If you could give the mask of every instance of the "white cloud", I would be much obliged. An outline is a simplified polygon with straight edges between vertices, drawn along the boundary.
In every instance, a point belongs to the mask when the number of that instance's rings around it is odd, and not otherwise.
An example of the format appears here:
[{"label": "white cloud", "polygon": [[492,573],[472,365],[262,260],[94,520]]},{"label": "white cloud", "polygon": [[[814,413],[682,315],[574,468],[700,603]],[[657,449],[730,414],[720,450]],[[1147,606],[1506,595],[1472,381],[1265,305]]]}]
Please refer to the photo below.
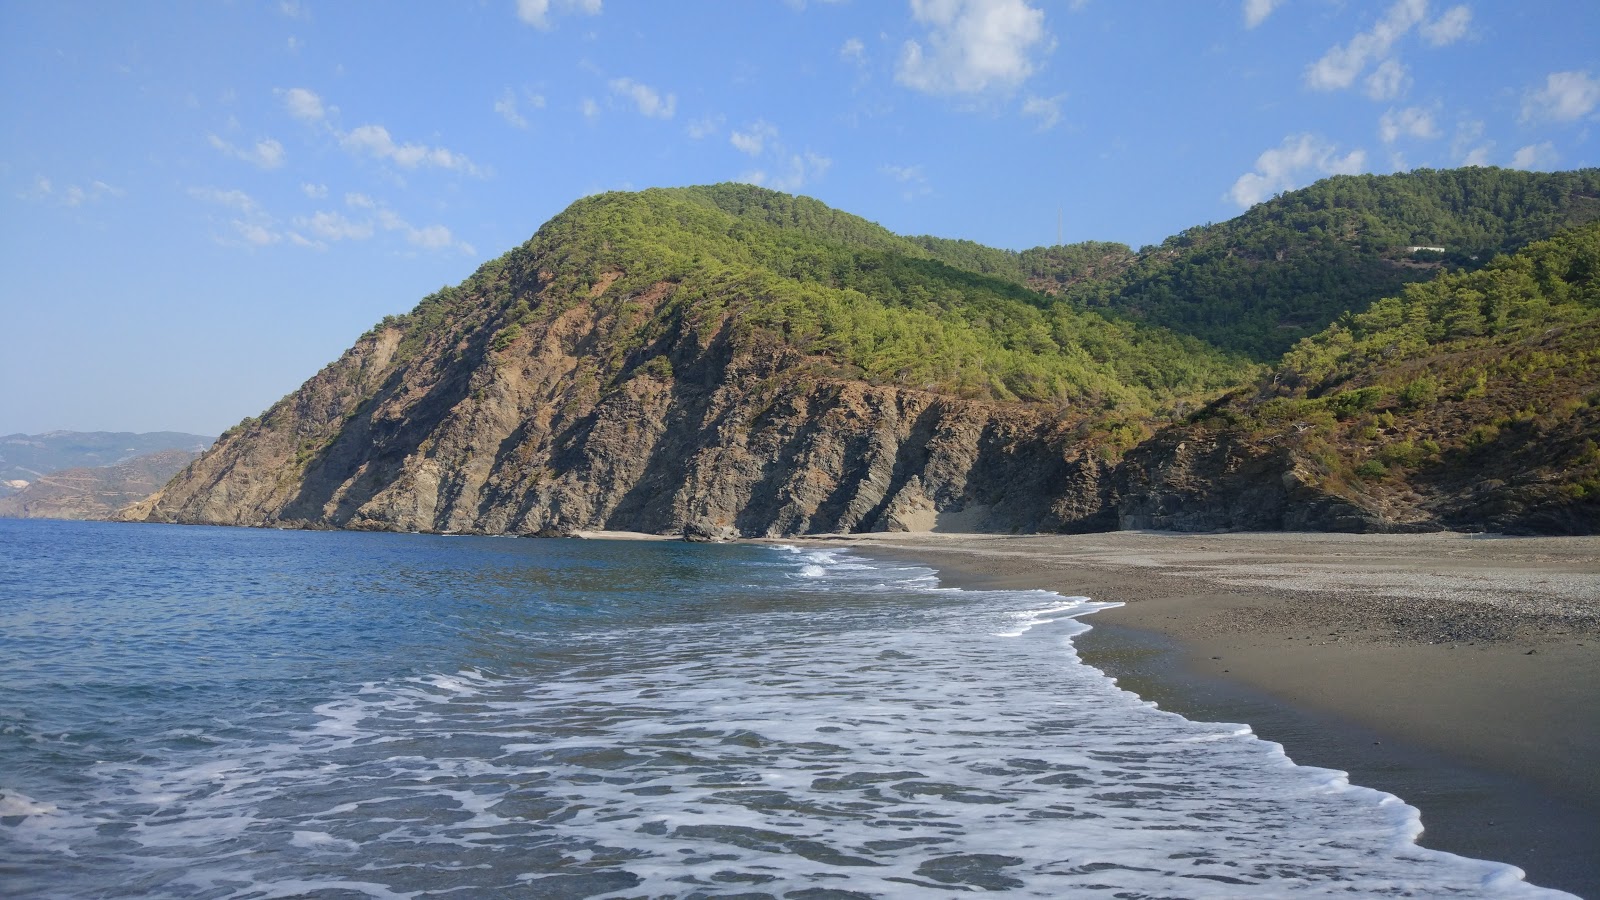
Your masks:
[{"label": "white cloud", "polygon": [[239,236],[246,242],[254,246],[265,246],[277,243],[283,239],[283,235],[260,224],[246,221],[234,220],[232,224]]},{"label": "white cloud", "polygon": [[761,169],[746,172],[737,180],[751,184],[770,187],[775,190],[792,193],[799,191],[802,187],[823,177],[832,164],[832,159],[809,152],[801,154],[791,154],[779,160],[776,174],[770,174],[767,170]]},{"label": "white cloud", "polygon": [[309,217],[300,217],[295,220],[295,225],[309,232],[324,241],[363,240],[370,238],[374,232],[371,222],[355,222],[337,212],[319,211]]},{"label": "white cloud", "polygon": [[851,37],[842,44],[839,50],[839,54],[842,59],[859,64],[865,63],[865,45],[859,38]]},{"label": "white cloud", "polygon": [[778,134],[777,129],[769,123],[763,120],[758,120],[745,131],[733,131],[730,135],[730,141],[735,148],[751,156],[760,156],[769,140],[775,140]]},{"label": "white cloud", "polygon": [[1472,17],[1472,11],[1465,5],[1458,5],[1449,9],[1437,19],[1422,26],[1421,31],[1424,38],[1431,46],[1440,47],[1454,43],[1467,35]]},{"label": "white cloud", "polygon": [[1041,132],[1050,130],[1059,123],[1061,116],[1060,105],[1068,95],[1064,93],[1049,97],[1029,96],[1022,105],[1021,111],[1024,116],[1035,117],[1040,121],[1036,129]]},{"label": "white cloud", "polygon": [[258,212],[259,208],[254,199],[244,192],[236,189],[226,190],[211,188],[191,188],[188,192],[191,197],[210,203],[227,207],[245,213],[253,213]]},{"label": "white cloud", "polygon": [[212,133],[208,138],[209,142],[214,148],[227,155],[250,163],[264,169],[274,169],[282,166],[287,156],[281,143],[270,138],[259,141],[252,147],[248,148],[237,147]]},{"label": "white cloud", "polygon": [[575,12],[593,16],[600,14],[602,7],[602,0],[557,0],[554,4],[549,0],[517,0],[516,5],[517,16],[524,23],[546,31],[552,27],[549,18],[553,5],[562,12]]},{"label": "white cloud", "polygon": [[326,115],[326,110],[319,96],[311,90],[297,87],[283,92],[285,105],[289,113],[294,117],[303,121],[314,122],[323,120]]},{"label": "white cloud", "polygon": [[293,232],[287,235],[294,243],[325,250],[329,242],[370,240],[381,232],[397,234],[410,245],[426,250],[456,249],[468,254],[475,252],[471,246],[455,238],[449,228],[441,224],[417,227],[383,204],[363,194],[353,193],[345,195],[347,207],[365,211],[365,215],[353,218],[337,211],[318,211],[310,216],[296,217],[294,225],[313,236],[316,240],[308,240]]},{"label": "white cloud", "polygon": [[738,181],[759,185],[765,185],[777,190],[792,192],[825,176],[832,164],[831,159],[811,151],[790,152],[781,141],[776,127],[761,119],[744,132],[734,132],[729,140],[738,150],[765,161],[764,167],[745,172]]},{"label": "white cloud", "polygon": [[689,122],[686,131],[689,137],[695,140],[701,140],[713,134],[719,130],[725,120],[722,115],[708,115]]},{"label": "white cloud", "polygon": [[1379,126],[1379,134],[1382,141],[1387,144],[1391,144],[1403,137],[1430,140],[1440,136],[1432,111],[1419,107],[1410,107],[1400,110],[1390,109],[1381,116]]},{"label": "white cloud", "polygon": [[475,253],[471,245],[455,239],[452,233],[446,226],[438,224],[420,227],[413,226],[387,207],[377,209],[376,218],[377,224],[387,231],[400,233],[408,243],[423,249],[432,250],[455,248],[468,255]]},{"label": "white cloud", "polygon": [[1267,199],[1280,192],[1294,189],[1306,175],[1315,176],[1359,173],[1366,165],[1366,156],[1363,150],[1357,149],[1341,155],[1337,147],[1316,135],[1302,134],[1287,137],[1279,147],[1267,150],[1258,157],[1254,170],[1239,177],[1229,192],[1229,198],[1242,207],[1248,207]]},{"label": "white cloud", "polygon": [[297,54],[304,44],[295,36],[289,36],[286,41],[286,47],[288,52],[292,54]]},{"label": "white cloud", "polygon": [[1358,33],[1348,44],[1331,48],[1317,61],[1309,66],[1304,75],[1308,86],[1316,90],[1328,91],[1348,88],[1367,66],[1386,59],[1393,44],[1423,20],[1428,0],[1397,0],[1370,31]]},{"label": "white cloud", "polygon": [[506,88],[495,102],[492,108],[509,124],[520,129],[525,129],[529,128],[529,121],[519,112],[517,95],[511,88]]},{"label": "white cloud", "polygon": [[1015,88],[1033,74],[1037,67],[1033,55],[1036,51],[1050,52],[1054,45],[1044,27],[1044,12],[1029,5],[1025,0],[910,0],[914,19],[929,28],[926,51],[922,42],[910,39],[903,44],[896,75],[897,81],[913,89],[934,94],[973,94],[995,89]]},{"label": "white cloud", "polygon": [[580,101],[580,110],[583,116],[591,121],[597,119],[600,114],[600,108],[597,102],[593,98],[585,97]]},{"label": "white cloud", "polygon": [[629,78],[616,78],[609,81],[609,86],[612,92],[629,100],[633,103],[640,114],[649,117],[668,119],[674,115],[676,106],[676,96],[670,93],[663,95],[654,88]]},{"label": "white cloud", "polygon": [[1547,141],[1538,144],[1525,146],[1515,152],[1510,167],[1523,170],[1536,169],[1548,170],[1554,168],[1559,160],[1559,155],[1556,151],[1552,142]]},{"label": "white cloud", "polygon": [[1495,145],[1493,141],[1482,141],[1486,130],[1486,124],[1480,120],[1463,120],[1458,123],[1450,148],[1451,157],[1464,166],[1489,166],[1489,155]]},{"label": "white cloud", "polygon": [[902,166],[887,164],[880,167],[880,171],[897,181],[904,183],[926,180],[921,165]]},{"label": "white cloud", "polygon": [[1244,0],[1243,7],[1246,28],[1252,29],[1258,26],[1268,18],[1275,9],[1282,4],[1283,0]]},{"label": "white cloud", "polygon": [[432,147],[417,143],[397,144],[386,128],[380,125],[368,124],[360,126],[340,136],[341,146],[351,153],[369,155],[375,158],[388,160],[405,169],[413,169],[425,166],[463,172],[467,174],[481,174],[480,170],[465,156],[442,147]]},{"label": "white cloud", "polygon": [[1544,87],[1527,93],[1524,98],[1522,109],[1522,120],[1561,121],[1572,121],[1586,116],[1600,104],[1600,81],[1591,77],[1587,71],[1568,71],[1549,74]]},{"label": "white cloud", "polygon": [[301,3],[296,0],[280,0],[278,7],[280,13],[287,17],[297,19],[309,19],[310,15],[309,10]]},{"label": "white cloud", "polygon": [[1388,59],[1379,64],[1376,68],[1364,81],[1364,92],[1371,100],[1380,101],[1393,99],[1403,94],[1409,89],[1411,81],[1408,71],[1404,65],[1394,59]]},{"label": "white cloud", "polygon": [[902,166],[887,164],[880,167],[879,171],[901,185],[901,195],[904,200],[909,201],[931,193],[923,168],[919,165]]},{"label": "white cloud", "polygon": [[[346,193],[343,200],[351,213],[323,210],[294,218],[289,230],[260,206],[254,198],[242,191],[210,188],[190,188],[188,194],[196,199],[231,210],[233,214],[225,223],[234,236],[217,241],[227,245],[267,246],[285,241],[299,247],[324,250],[333,242],[369,240],[381,232],[397,233],[410,245],[426,250],[457,249],[469,255],[475,252],[470,245],[455,238],[445,225],[413,226],[381,202],[361,193]],[[324,185],[302,184],[302,192],[313,198],[325,198],[328,192]]]},{"label": "white cloud", "polygon": [[280,243],[286,236],[278,230],[276,220],[265,212],[251,196],[237,189],[224,190],[213,188],[190,188],[188,194],[195,199],[232,210],[236,214],[227,220],[226,225],[232,232],[233,238],[216,237],[217,242],[226,245],[238,246],[240,242],[250,246],[259,247]]},{"label": "white cloud", "polygon": [[301,189],[303,194],[310,199],[321,199],[326,197],[328,193],[327,185],[310,183],[301,183]]},{"label": "white cloud", "polygon": [[25,191],[18,195],[22,199],[33,201],[55,201],[67,207],[75,207],[105,199],[109,197],[118,198],[125,196],[126,191],[99,180],[91,181],[87,187],[76,184],[70,184],[58,191],[51,179],[43,175],[37,175],[30,190]]}]

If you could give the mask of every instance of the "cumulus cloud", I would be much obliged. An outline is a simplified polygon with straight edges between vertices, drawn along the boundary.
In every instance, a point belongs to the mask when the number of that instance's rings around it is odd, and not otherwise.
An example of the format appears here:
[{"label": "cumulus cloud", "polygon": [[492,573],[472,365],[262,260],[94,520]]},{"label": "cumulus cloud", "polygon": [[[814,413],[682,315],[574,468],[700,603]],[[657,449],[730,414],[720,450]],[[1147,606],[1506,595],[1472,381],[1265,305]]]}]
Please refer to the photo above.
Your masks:
[{"label": "cumulus cloud", "polygon": [[1403,137],[1408,138],[1429,140],[1438,138],[1440,134],[1431,111],[1420,107],[1411,107],[1399,110],[1391,109],[1382,114],[1379,125],[1379,136],[1384,143],[1391,144]]},{"label": "cumulus cloud", "polygon": [[1009,89],[1021,84],[1036,71],[1035,52],[1048,52],[1054,45],[1044,26],[1045,13],[1022,0],[910,0],[914,19],[929,29],[924,42],[910,39],[903,44],[896,74],[897,81],[915,90],[935,94],[977,94],[993,89]]},{"label": "cumulus cloud", "polygon": [[1244,0],[1243,11],[1246,28],[1252,29],[1258,26],[1268,18],[1274,10],[1282,4],[1283,0]]},{"label": "cumulus cloud", "polygon": [[264,139],[247,148],[240,148],[212,133],[207,138],[212,147],[229,156],[252,164],[264,169],[274,169],[282,166],[286,158],[286,153],[281,143],[272,139]]},{"label": "cumulus cloud", "polygon": [[1379,101],[1394,99],[1409,89],[1411,81],[1408,71],[1405,66],[1396,60],[1390,59],[1381,63],[1364,81],[1364,92],[1371,99]]},{"label": "cumulus cloud", "polygon": [[285,107],[292,116],[303,121],[316,122],[324,119],[327,112],[319,96],[309,89],[296,87],[283,92]]},{"label": "cumulus cloud", "polygon": [[839,54],[842,59],[859,64],[865,63],[865,45],[859,38],[851,37],[840,46]]},{"label": "cumulus cloud", "polygon": [[301,183],[301,190],[304,195],[311,199],[321,199],[326,197],[329,192],[325,184],[309,183]]},{"label": "cumulus cloud", "polygon": [[261,247],[279,243],[287,237],[278,227],[276,220],[264,211],[251,195],[236,189],[225,190],[208,187],[195,187],[188,190],[190,196],[203,202],[230,210],[231,214],[223,223],[230,234],[216,236],[215,240],[223,245]]},{"label": "cumulus cloud", "polygon": [[351,215],[331,210],[324,210],[294,219],[294,225],[311,236],[306,245],[325,250],[329,243],[344,241],[364,241],[385,233],[397,235],[409,245],[425,250],[455,249],[467,254],[476,252],[470,245],[455,238],[449,228],[441,224],[416,227],[386,205],[364,194],[352,193],[345,195],[346,206],[359,212]]},{"label": "cumulus cloud", "polygon": [[1067,94],[1059,94],[1051,97],[1029,96],[1022,105],[1021,111],[1024,116],[1035,118],[1039,120],[1037,130],[1041,132],[1050,130],[1059,123],[1061,116],[1060,106]]},{"label": "cumulus cloud", "polygon": [[525,129],[529,128],[529,122],[519,111],[517,98],[513,90],[506,88],[494,103],[493,108],[508,124],[520,129]]},{"label": "cumulus cloud", "polygon": [[694,140],[701,140],[717,132],[721,127],[725,120],[722,115],[707,115],[691,121],[688,125],[686,131],[689,137]]},{"label": "cumulus cloud", "polygon": [[297,218],[295,224],[322,240],[332,242],[344,240],[364,240],[373,236],[374,230],[371,222],[355,222],[337,212],[327,211],[319,211],[308,217]]},{"label": "cumulus cloud", "polygon": [[807,151],[803,153],[787,154],[776,160],[776,165],[770,169],[759,169],[745,173],[739,180],[746,183],[769,187],[775,190],[787,192],[796,192],[806,185],[823,177],[831,166],[832,159]]},{"label": "cumulus cloud", "polygon": [[1457,126],[1451,144],[1451,156],[1464,166],[1489,166],[1490,154],[1494,146],[1494,141],[1483,141],[1486,125],[1482,120],[1462,120]]},{"label": "cumulus cloud", "polygon": [[1331,48],[1318,60],[1310,65],[1305,72],[1305,81],[1312,89],[1326,91],[1348,88],[1368,66],[1386,59],[1395,43],[1424,19],[1427,4],[1426,0],[1396,0],[1370,31],[1358,33],[1349,43]]},{"label": "cumulus cloud", "polygon": [[600,114],[600,108],[597,102],[593,98],[585,97],[580,102],[580,111],[585,118],[592,121],[598,118]]},{"label": "cumulus cloud", "polygon": [[908,202],[931,193],[931,188],[927,183],[927,178],[921,165],[904,166],[887,164],[880,167],[879,171],[901,185],[901,197]]},{"label": "cumulus cloud", "polygon": [[762,120],[743,131],[734,131],[729,140],[737,149],[759,159],[761,167],[743,173],[737,180],[782,191],[793,192],[824,177],[833,160],[808,149],[802,152],[791,152],[780,139],[779,132],[776,127]]},{"label": "cumulus cloud", "polygon": [[648,117],[667,119],[674,115],[676,107],[676,98],[674,94],[668,93],[664,95],[654,88],[629,78],[624,77],[611,79],[608,84],[613,93],[632,102],[639,113]]},{"label": "cumulus cloud", "polygon": [[1437,19],[1422,26],[1421,31],[1424,38],[1431,46],[1440,47],[1454,43],[1467,35],[1471,23],[1472,13],[1466,5],[1458,5],[1449,9]]},{"label": "cumulus cloud", "polygon": [[553,26],[549,18],[553,10],[563,12],[574,12],[592,16],[600,14],[602,7],[602,0],[554,0],[516,0],[516,13],[521,22],[543,30],[548,30]]},{"label": "cumulus cloud", "polygon": [[760,156],[769,140],[776,140],[778,132],[774,126],[763,120],[759,120],[743,131],[733,131],[730,135],[730,141],[734,147],[751,156]]},{"label": "cumulus cloud", "polygon": [[372,124],[360,126],[340,136],[340,146],[352,153],[390,161],[404,169],[414,169],[425,166],[473,174],[481,174],[476,166],[465,156],[442,147],[432,147],[418,143],[397,143],[384,126]]},{"label": "cumulus cloud", "polygon": [[1600,105],[1600,81],[1590,76],[1586,70],[1551,73],[1542,88],[1526,92],[1522,107],[1522,120],[1527,121],[1574,121],[1587,115]]},{"label": "cumulus cloud", "polygon": [[1342,154],[1338,148],[1319,136],[1301,134],[1288,136],[1279,147],[1267,150],[1258,157],[1254,170],[1239,177],[1227,196],[1241,207],[1249,207],[1281,192],[1294,189],[1305,177],[1359,173],[1366,165],[1366,153],[1359,148]]},{"label": "cumulus cloud", "polygon": [[1549,170],[1554,168],[1559,160],[1559,155],[1556,151],[1552,142],[1547,141],[1541,143],[1522,147],[1514,153],[1511,163],[1512,168],[1528,170],[1537,169]]}]

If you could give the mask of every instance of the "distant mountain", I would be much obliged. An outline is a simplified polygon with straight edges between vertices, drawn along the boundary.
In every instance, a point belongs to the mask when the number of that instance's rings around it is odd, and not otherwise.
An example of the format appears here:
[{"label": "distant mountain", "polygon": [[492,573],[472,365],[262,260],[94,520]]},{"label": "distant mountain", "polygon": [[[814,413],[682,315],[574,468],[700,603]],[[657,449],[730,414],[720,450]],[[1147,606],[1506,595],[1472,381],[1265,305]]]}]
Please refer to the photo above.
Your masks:
[{"label": "distant mountain", "polygon": [[111,466],[72,468],[40,476],[24,488],[0,499],[0,517],[68,519],[110,519],[122,508],[150,496],[181,469],[198,456],[197,452],[186,450],[163,450],[133,458]]},{"label": "distant mountain", "polygon": [[[1087,531],[1121,527],[1385,530],[1438,527],[1600,531],[1589,510],[1589,378],[1583,340],[1592,348],[1595,229],[1571,226],[1600,215],[1600,170],[1542,175],[1489,169],[1330,180],[1140,252],[1099,242],[1013,253],[959,241],[903,237],[814,201],[740,184],[608,194],[578,200],[523,245],[376,327],[293,394],[235,428],[129,516],[153,521],[517,534],[596,528],[747,536],[870,530]],[[1482,389],[1451,365],[1482,357]],[[1312,335],[1281,360],[1270,351],[1300,334]],[[1491,263],[1496,249],[1530,244],[1526,253]],[[1470,483],[1449,479],[1474,469],[1489,475]]]},{"label": "distant mountain", "polygon": [[149,433],[56,431],[42,434],[13,434],[0,437],[0,497],[22,487],[14,482],[31,482],[46,474],[71,468],[108,466],[161,450],[176,449],[198,453],[210,446],[215,438],[179,432],[153,432]]}]

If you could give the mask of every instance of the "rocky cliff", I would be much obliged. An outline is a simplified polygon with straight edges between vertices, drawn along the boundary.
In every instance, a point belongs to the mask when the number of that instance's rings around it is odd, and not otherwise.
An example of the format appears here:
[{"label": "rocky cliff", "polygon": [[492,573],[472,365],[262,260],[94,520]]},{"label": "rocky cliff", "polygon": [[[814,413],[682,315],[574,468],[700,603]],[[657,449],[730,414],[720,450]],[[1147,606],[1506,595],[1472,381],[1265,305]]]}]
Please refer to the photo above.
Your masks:
[{"label": "rocky cliff", "polygon": [[1444,528],[1579,531],[1600,529],[1594,430],[1600,423],[1594,259],[1600,231],[1591,227],[1563,245],[1386,301],[1302,344],[1271,372],[1173,332],[1096,312],[947,261],[971,249],[908,241],[814,202],[739,185],[587,198],[547,225],[528,243],[372,330],[339,359],[258,418],[246,420],[125,517],[149,521],[494,534],[554,534],[591,529],[751,537],[882,530],[1087,531],[1119,528],[1406,531]]},{"label": "rocky cliff", "polygon": [[614,370],[604,362],[618,332],[648,321],[673,288],[662,284],[629,302],[603,310],[588,302],[552,313],[497,349],[486,345],[486,328],[450,347],[438,342],[410,359],[397,359],[400,329],[381,328],[262,417],[225,437],[134,515],[157,521],[474,533],[546,533],[590,529],[766,535],[883,530],[1061,531],[1110,528],[1108,465],[1074,435],[1071,420],[1023,407],[992,404],[817,375],[812,360],[781,344],[739,332],[728,318],[703,331],[676,321]]}]

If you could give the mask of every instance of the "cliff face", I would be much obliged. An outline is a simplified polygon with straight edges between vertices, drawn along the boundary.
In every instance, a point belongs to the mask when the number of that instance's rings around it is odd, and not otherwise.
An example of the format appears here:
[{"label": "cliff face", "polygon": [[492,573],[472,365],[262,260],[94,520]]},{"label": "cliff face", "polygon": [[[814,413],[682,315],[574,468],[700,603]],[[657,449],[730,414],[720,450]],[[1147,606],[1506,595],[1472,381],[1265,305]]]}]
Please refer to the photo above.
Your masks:
[{"label": "cliff face", "polygon": [[532,241],[375,329],[294,393],[229,433],[125,518],[167,522],[495,534],[546,534],[598,529],[718,536],[773,536],[882,530],[1091,531],[1111,529],[1401,531],[1441,529],[1600,532],[1600,286],[1600,225],[1572,231],[1475,271],[1445,276],[1374,304],[1298,345],[1269,373],[1173,333],[1091,312],[925,254],[982,255],[983,248],[916,245],[817,203],[741,186],[590,197],[542,228]]},{"label": "cliff face", "polygon": [[[743,334],[730,319],[695,325],[677,317],[654,318],[674,288],[663,282],[621,304],[539,302],[548,313],[507,341],[490,342],[504,328],[478,327],[454,344],[437,339],[411,358],[399,359],[400,329],[379,329],[260,419],[230,434],[129,517],[172,522],[512,534],[600,529],[766,535],[875,530],[1092,531],[1111,527],[1108,466],[1076,443],[1067,425],[1037,410],[972,401],[813,374],[815,361],[761,335]],[[608,364],[617,345],[631,346],[629,357]]]}]

